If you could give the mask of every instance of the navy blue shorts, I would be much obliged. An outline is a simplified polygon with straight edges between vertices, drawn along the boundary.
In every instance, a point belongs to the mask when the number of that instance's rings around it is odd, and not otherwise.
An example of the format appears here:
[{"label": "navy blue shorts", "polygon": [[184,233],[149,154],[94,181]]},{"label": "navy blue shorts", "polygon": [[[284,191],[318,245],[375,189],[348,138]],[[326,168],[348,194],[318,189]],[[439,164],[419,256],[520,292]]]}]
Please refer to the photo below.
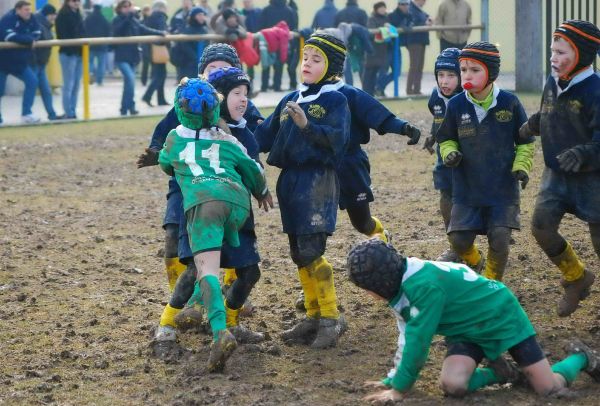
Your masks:
[{"label": "navy blue shorts", "polygon": [[361,148],[354,152],[350,152],[345,155],[337,171],[340,184],[340,191],[339,206],[342,210],[347,207],[366,202],[372,202],[374,198],[371,188],[370,165],[367,155]]},{"label": "navy blue shorts", "polygon": [[433,176],[434,188],[437,190],[447,190],[452,191],[452,168],[445,166],[442,161],[438,145],[437,150],[437,158],[436,163],[433,170]]},{"label": "navy blue shorts", "polygon": [[[519,367],[526,367],[534,364],[544,359],[545,357],[544,353],[536,339],[535,336],[531,336],[507,350]],[[446,357],[453,355],[463,355],[472,358],[479,365],[485,356],[483,349],[478,344],[467,342],[456,342],[448,344]]]},{"label": "navy blue shorts", "polygon": [[[250,217],[239,231],[238,236],[240,244],[238,247],[232,247],[224,242],[221,251],[221,268],[241,268],[258,264],[260,260],[257,243],[257,238],[253,226],[254,226],[252,213]],[[185,215],[179,225],[179,238],[178,253],[180,262],[187,264],[193,262],[193,254],[189,242],[189,237],[187,231]]]},{"label": "navy blue shorts", "polygon": [[474,231],[479,234],[485,235],[490,227],[507,227],[513,229],[520,229],[520,210],[518,205],[491,206],[487,207],[475,207],[462,204],[454,203],[452,207],[450,223],[447,232],[448,233],[455,231]]},{"label": "navy blue shorts", "polygon": [[541,210],[548,211],[559,214],[569,213],[586,222],[594,224],[600,223],[600,171],[570,174],[559,172],[546,167],[542,175],[540,191],[537,198],[535,210]]},{"label": "navy blue shorts", "polygon": [[183,199],[180,187],[174,177],[171,177],[168,184],[168,192],[166,196],[167,202],[166,209],[163,222],[163,228],[168,224],[180,224],[180,217],[184,215],[183,212]]}]

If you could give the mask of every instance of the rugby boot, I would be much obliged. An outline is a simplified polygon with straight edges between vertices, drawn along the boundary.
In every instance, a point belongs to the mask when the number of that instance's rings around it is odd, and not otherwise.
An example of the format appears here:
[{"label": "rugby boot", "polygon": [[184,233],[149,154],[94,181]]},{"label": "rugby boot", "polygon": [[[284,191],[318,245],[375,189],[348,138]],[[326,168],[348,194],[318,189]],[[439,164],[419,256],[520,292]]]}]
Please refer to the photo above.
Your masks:
[{"label": "rugby boot", "polygon": [[595,275],[588,270],[584,270],[583,276],[581,278],[571,282],[561,279],[561,285],[564,289],[564,293],[558,304],[557,312],[560,317],[566,317],[575,312],[578,307],[579,301],[585,299],[590,293],[590,288],[595,279]]},{"label": "rugby boot", "polygon": [[157,329],[154,338],[154,342],[163,342],[168,341],[175,342],[177,339],[177,333],[175,328],[171,326],[165,325],[160,325]]},{"label": "rugby boot", "polygon": [[305,303],[305,299],[304,292],[301,292],[295,302],[295,308],[300,311],[305,312],[306,310]]},{"label": "rugby boot", "polygon": [[161,359],[166,359],[170,357],[177,345],[176,343],[177,337],[176,329],[171,326],[165,325],[159,325],[156,331],[153,339],[150,344],[150,347],[152,350],[153,355]]},{"label": "rugby boot", "polygon": [[499,384],[511,383],[515,384],[526,383],[527,381],[525,376],[516,364],[501,356],[494,360],[488,360],[484,363],[487,367],[493,370],[499,380]]},{"label": "rugby boot", "polygon": [[199,330],[202,325],[203,316],[202,311],[202,307],[198,305],[194,305],[189,307],[185,307],[175,318],[175,322],[178,328],[182,331],[195,330]]},{"label": "rugby boot", "polygon": [[239,344],[256,344],[264,341],[266,337],[264,333],[258,332],[253,331],[246,327],[238,324],[237,326],[229,327],[228,329],[234,336],[236,340]]},{"label": "rugby boot", "polygon": [[461,263],[463,262],[459,255],[453,250],[450,247],[446,250],[436,258],[436,261],[443,262]]},{"label": "rugby boot", "polygon": [[316,349],[323,349],[336,346],[338,339],[347,329],[347,324],[343,315],[341,315],[338,319],[320,318],[316,339],[311,343],[311,348]]},{"label": "rugby boot", "polygon": [[300,322],[290,329],[284,331],[281,335],[282,340],[287,343],[292,344],[308,344],[314,340],[316,334],[319,327],[319,318],[306,317],[302,319],[301,318]]},{"label": "rugby boot", "polygon": [[597,351],[591,348],[579,339],[575,338],[566,344],[564,350],[571,354],[582,353],[586,356],[587,360],[587,365],[584,370],[595,382],[600,383],[600,353]]},{"label": "rugby boot", "polygon": [[235,338],[231,332],[226,329],[225,330],[221,330],[217,332],[218,338],[211,345],[210,353],[207,368],[209,372],[219,372],[223,371],[226,361],[237,347],[237,343]]}]

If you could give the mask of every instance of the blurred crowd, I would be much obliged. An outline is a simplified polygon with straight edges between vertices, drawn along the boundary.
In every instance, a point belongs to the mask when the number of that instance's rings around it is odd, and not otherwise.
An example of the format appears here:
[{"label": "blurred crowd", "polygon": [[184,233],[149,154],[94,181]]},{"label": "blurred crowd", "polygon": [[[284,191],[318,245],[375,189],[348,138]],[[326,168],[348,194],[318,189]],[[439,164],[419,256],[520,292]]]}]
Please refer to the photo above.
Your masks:
[{"label": "blurred crowd", "polygon": [[[388,9],[385,1],[374,2],[371,10],[363,10],[356,0],[348,0],[336,7],[335,0],[326,0],[316,12],[310,27],[299,28],[298,2],[291,0],[272,0],[261,10],[251,0],[206,0],[182,0],[180,8],[169,16],[166,0],[155,0],[150,4],[137,4],[130,0],[83,0],[64,0],[60,8],[47,4],[34,13],[30,1],[20,0],[0,20],[0,40],[29,45],[39,40],[93,37],[123,37],[143,35],[188,34],[220,34],[235,47],[250,76],[254,81],[256,67],[260,65],[261,77],[260,86],[255,92],[294,90],[298,86],[297,68],[300,56],[300,37],[308,38],[314,30],[323,29],[343,40],[349,51],[344,74],[346,83],[353,84],[355,75],[359,76],[363,90],[377,97],[386,97],[385,88],[394,78],[393,72],[402,72],[402,53],[394,49],[396,43],[408,50],[409,64],[406,86],[406,95],[420,95],[425,48],[430,44],[429,32],[411,32],[414,27],[432,25],[471,25],[471,8],[465,0],[444,0],[440,5],[435,20],[423,10],[426,0],[399,0],[393,11]],[[123,91],[120,110],[121,115],[136,115],[135,82],[139,79],[146,89],[140,100],[150,106],[168,104],[164,91],[169,63],[177,78],[196,76],[198,63],[208,41],[183,41],[170,43],[107,45],[90,46],[90,83],[102,86],[106,74],[113,74],[118,70],[123,80]],[[46,73],[52,48],[36,48],[0,49],[0,98],[4,93],[7,75],[13,75],[24,83],[22,118],[23,123],[36,123],[41,119],[32,114],[31,108],[38,90],[50,120],[75,119],[82,72],[82,48],[78,46],[60,46],[59,58],[63,81],[61,91],[63,114],[57,114],[53,105],[53,93]],[[451,47],[462,48],[469,38],[470,30],[438,31],[441,50]],[[284,69],[289,77],[289,88],[281,88]],[[399,55],[397,70],[393,69],[395,52]]]}]

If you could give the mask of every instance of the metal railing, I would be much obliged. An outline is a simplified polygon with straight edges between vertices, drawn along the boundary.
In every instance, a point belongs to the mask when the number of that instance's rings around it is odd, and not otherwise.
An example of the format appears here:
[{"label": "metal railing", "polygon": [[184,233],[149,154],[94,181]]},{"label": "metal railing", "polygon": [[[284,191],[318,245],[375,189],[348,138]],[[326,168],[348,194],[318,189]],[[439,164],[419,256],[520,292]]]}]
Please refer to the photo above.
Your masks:
[{"label": "metal railing", "polygon": [[[83,96],[84,109],[83,114],[84,121],[90,119],[89,76],[89,47],[97,45],[114,45],[175,42],[192,41],[218,41],[227,42],[227,38],[221,35],[213,34],[204,34],[194,35],[176,34],[176,35],[154,36],[107,37],[99,38],[55,39],[34,42],[31,46],[24,45],[12,42],[0,42],[0,49],[29,48],[42,48],[58,46],[82,46]],[[397,28],[399,33],[410,33],[440,31],[471,30],[487,30],[484,24],[478,25],[440,26],[419,26],[409,29]],[[400,46],[399,42],[400,38],[396,37],[394,41],[393,62],[392,71],[394,79],[394,98],[399,96]],[[304,40],[298,33],[293,32],[292,36],[300,39],[300,50],[303,46]],[[370,29],[371,35],[380,31],[376,29]]]}]

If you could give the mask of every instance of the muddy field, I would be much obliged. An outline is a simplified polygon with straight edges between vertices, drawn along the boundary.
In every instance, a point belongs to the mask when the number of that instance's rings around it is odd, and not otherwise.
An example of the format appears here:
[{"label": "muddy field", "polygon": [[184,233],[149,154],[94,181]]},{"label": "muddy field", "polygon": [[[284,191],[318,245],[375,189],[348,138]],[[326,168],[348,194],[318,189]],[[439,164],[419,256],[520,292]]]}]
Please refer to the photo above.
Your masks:
[{"label": "muddy field", "polygon": [[[307,348],[285,346],[277,336],[299,316],[292,307],[299,291],[295,268],[287,253],[287,238],[281,233],[278,209],[255,215],[262,261],[262,277],[251,297],[258,311],[244,322],[252,328],[269,333],[271,339],[264,344],[241,346],[231,358],[224,374],[210,375],[204,372],[210,336],[200,333],[182,333],[181,345],[190,350],[189,356],[166,363],[150,356],[148,343],[169,294],[162,260],[163,234],[161,226],[167,179],[157,167],[135,170],[135,156],[143,150],[156,118],[0,130],[0,355],[0,404],[121,405],[137,404],[298,405],[362,405],[362,381],[380,378],[390,367],[398,333],[391,313],[350,284],[344,272],[345,258],[352,244],[365,238],[353,230],[344,212],[339,215],[339,228],[329,242],[327,257],[334,265],[339,298],[350,326],[336,349],[314,352]],[[392,233],[395,246],[408,255],[434,259],[447,245],[431,179],[432,157],[419,148],[407,148],[406,138],[388,135],[374,138],[368,149],[371,158],[376,200],[371,209]],[[600,346],[600,293],[598,287],[571,319],[559,319],[555,314],[559,274],[537,246],[528,229],[543,163],[538,149],[535,168],[522,200],[522,232],[515,233],[505,282],[515,291],[538,330],[540,340],[552,361],[563,356],[562,342],[575,334]],[[584,374],[574,387],[573,399],[538,399],[525,388],[494,387],[458,401],[444,399],[436,383],[445,349],[437,343],[408,403],[413,404],[599,404],[600,387]],[[600,263],[593,251],[585,225],[569,216],[562,229],[591,270],[598,270]],[[390,104],[392,108],[425,129],[431,124],[423,102]],[[269,167],[269,182],[274,188],[277,172]],[[527,108],[535,106],[530,98]]]}]

